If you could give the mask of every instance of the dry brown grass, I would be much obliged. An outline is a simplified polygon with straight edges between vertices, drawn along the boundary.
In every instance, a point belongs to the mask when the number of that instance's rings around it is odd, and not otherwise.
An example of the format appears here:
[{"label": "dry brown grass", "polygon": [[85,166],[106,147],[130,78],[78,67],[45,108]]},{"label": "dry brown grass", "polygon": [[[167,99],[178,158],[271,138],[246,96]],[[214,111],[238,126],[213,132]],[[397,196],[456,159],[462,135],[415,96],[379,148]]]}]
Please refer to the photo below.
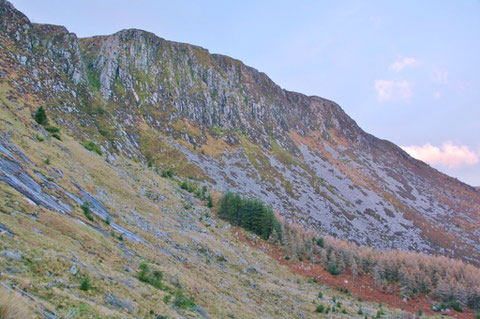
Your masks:
[{"label": "dry brown grass", "polygon": [[12,291],[8,291],[8,290],[0,286],[0,319],[24,319],[31,318],[31,314],[27,310],[26,305],[21,297],[16,293]]}]

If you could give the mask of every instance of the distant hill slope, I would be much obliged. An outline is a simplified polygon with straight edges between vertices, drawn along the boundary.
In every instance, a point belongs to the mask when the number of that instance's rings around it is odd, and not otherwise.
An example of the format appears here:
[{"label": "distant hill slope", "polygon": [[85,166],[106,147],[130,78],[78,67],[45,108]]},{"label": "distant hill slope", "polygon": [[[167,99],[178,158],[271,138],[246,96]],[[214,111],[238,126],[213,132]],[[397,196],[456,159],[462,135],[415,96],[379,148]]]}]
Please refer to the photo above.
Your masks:
[{"label": "distant hill slope", "polygon": [[[476,264],[480,263],[479,227],[480,223],[480,194],[472,187],[439,172],[422,162],[412,158],[395,145],[366,133],[333,101],[283,90],[262,73],[232,58],[213,54],[197,46],[167,41],[147,32],[133,29],[121,31],[112,35],[79,39],[63,27],[31,23],[25,16],[6,1],[0,0],[0,90],[2,98],[9,101],[9,110],[19,118],[27,119],[40,106],[44,106],[56,125],[82,143],[92,141],[100,147],[106,160],[112,163],[121,155],[163,170],[174,168],[177,174],[221,191],[229,189],[260,197],[273,206],[283,215],[313,229],[325,231],[335,236],[368,246],[421,251],[459,257]],[[6,131],[11,123],[2,119],[1,128]]]}]

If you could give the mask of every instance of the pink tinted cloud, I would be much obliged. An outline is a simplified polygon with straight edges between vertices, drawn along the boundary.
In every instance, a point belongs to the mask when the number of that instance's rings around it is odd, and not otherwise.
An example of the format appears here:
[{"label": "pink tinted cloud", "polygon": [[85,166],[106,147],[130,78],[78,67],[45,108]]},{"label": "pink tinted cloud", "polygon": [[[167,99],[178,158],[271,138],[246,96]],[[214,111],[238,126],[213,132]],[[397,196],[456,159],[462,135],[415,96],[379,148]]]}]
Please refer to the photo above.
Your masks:
[{"label": "pink tinted cloud", "polygon": [[413,66],[418,65],[421,63],[419,61],[412,57],[405,57],[395,62],[390,65],[389,69],[396,72],[400,72],[401,71],[405,68],[409,66]]},{"label": "pink tinted cloud", "polygon": [[374,86],[377,93],[377,99],[381,102],[392,100],[408,100],[413,96],[412,91],[409,82],[404,80],[400,81],[391,80],[393,81],[378,79],[380,80],[375,80]]},{"label": "pink tinted cloud", "polygon": [[446,142],[439,147],[428,143],[421,146],[414,145],[410,146],[402,146],[403,150],[413,157],[432,165],[452,169],[458,168],[460,167],[473,165],[479,162],[479,155],[469,149],[468,146],[462,145],[455,145],[451,142]]}]

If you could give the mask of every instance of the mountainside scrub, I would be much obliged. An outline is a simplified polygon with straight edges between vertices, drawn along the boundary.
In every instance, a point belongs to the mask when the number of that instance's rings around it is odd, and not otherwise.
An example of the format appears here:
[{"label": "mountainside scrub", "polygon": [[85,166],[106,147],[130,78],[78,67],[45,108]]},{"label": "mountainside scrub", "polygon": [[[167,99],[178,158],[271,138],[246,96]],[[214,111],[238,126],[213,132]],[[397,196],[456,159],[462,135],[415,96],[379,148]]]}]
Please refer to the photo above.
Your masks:
[{"label": "mountainside scrub", "polygon": [[[388,290],[394,288],[401,295],[408,298],[420,294],[425,294],[441,302],[439,309],[451,308],[461,313],[463,307],[468,307],[476,310],[480,309],[480,269],[463,261],[440,256],[431,256],[418,253],[398,250],[382,251],[360,246],[327,236],[322,237],[295,224],[289,223],[277,215],[276,220],[280,225],[281,238],[273,242],[287,249],[291,255],[304,256],[313,263],[323,264],[326,270],[334,276],[349,270],[353,278],[358,275],[369,275],[373,277],[377,287]],[[319,246],[318,238],[323,238]]]}]

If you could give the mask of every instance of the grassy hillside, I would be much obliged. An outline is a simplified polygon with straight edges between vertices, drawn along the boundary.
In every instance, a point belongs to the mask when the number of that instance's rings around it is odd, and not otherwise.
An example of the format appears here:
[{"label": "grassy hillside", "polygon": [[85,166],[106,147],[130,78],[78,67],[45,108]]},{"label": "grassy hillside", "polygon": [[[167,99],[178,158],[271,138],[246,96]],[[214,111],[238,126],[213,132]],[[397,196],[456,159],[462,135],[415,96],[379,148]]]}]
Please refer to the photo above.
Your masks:
[{"label": "grassy hillside", "polygon": [[260,250],[249,246],[229,224],[216,218],[206,203],[183,189],[173,179],[161,177],[160,172],[120,156],[108,162],[104,156],[91,151],[64,131],[60,131],[61,141],[55,138],[34,121],[29,108],[24,103],[33,101],[8,101],[3,94],[1,101],[0,116],[2,180],[6,180],[6,166],[12,162],[20,164],[9,178],[31,178],[38,186],[36,195],[49,196],[66,209],[63,213],[36,203],[4,182],[0,182],[0,248],[1,290],[9,288],[22,294],[16,301],[26,304],[32,318],[229,318],[319,318],[317,309],[325,311],[334,305],[335,317],[400,316],[401,310],[363,301],[297,274]]}]

